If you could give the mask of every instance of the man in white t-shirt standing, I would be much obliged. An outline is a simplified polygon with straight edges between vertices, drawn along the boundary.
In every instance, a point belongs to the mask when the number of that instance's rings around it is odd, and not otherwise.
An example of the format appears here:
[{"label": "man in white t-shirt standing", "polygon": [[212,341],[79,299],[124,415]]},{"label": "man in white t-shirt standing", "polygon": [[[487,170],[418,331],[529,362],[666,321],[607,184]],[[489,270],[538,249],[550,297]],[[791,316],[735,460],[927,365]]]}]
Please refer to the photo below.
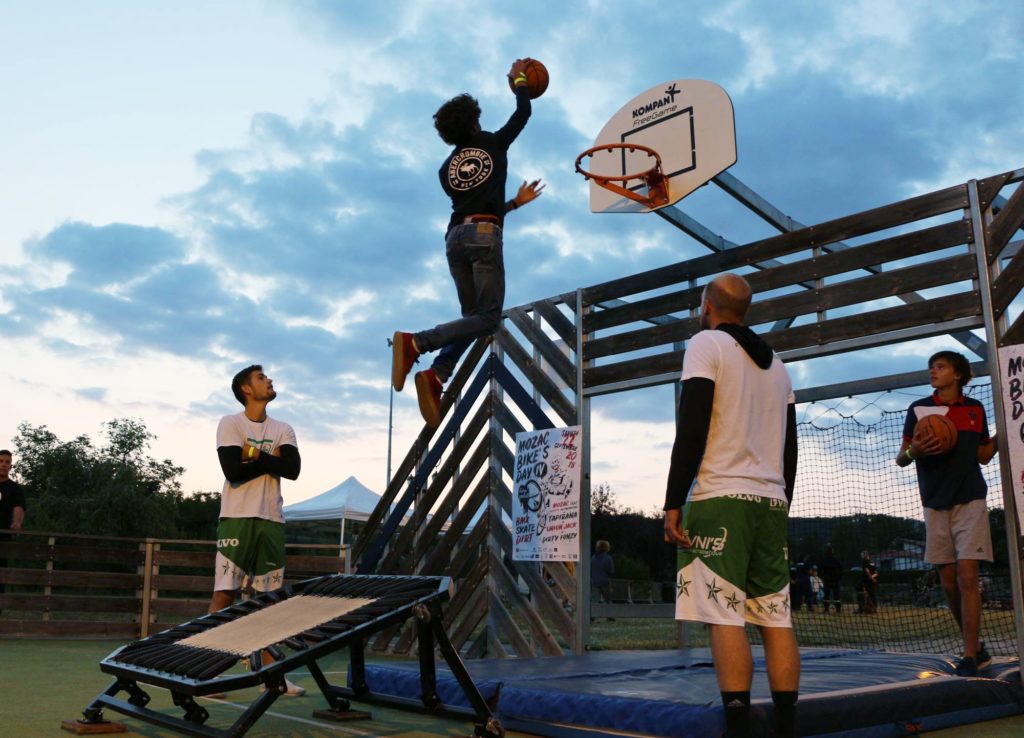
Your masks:
[{"label": "man in white t-shirt standing", "polygon": [[747,281],[735,274],[722,274],[709,283],[702,294],[701,329],[689,342],[684,355],[681,396],[665,502],[665,540],[679,545],[676,619],[708,623],[716,673],[725,709],[726,737],[750,736],[750,692],[753,670],[752,654],[744,625],[757,625],[763,637],[768,678],[775,710],[775,736],[794,736],[800,664],[790,616],[787,535],[788,513],[796,472],[797,452],[794,396],[787,370],[768,344],[744,324],[753,294]]},{"label": "man in white t-shirt standing", "polygon": [[[209,611],[215,612],[233,604],[245,585],[260,593],[284,586],[285,528],[280,478],[296,480],[300,472],[301,460],[294,431],[290,425],[269,417],[265,407],[278,396],[261,365],[252,365],[238,372],[232,380],[232,393],[244,407],[244,412],[222,417],[217,430],[217,452],[225,480],[222,492],[218,531],[214,592]],[[286,680],[287,694],[297,696],[306,691]],[[271,663],[273,657],[264,650],[263,663]]]}]

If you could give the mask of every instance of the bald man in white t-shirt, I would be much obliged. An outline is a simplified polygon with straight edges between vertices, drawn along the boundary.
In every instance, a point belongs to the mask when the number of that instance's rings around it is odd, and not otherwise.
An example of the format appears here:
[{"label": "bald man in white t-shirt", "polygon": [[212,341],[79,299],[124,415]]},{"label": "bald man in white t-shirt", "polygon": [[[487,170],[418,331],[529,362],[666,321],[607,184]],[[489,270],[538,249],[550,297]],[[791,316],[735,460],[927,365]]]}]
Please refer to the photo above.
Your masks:
[{"label": "bald man in white t-shirt", "polygon": [[731,738],[750,735],[750,689],[754,664],[744,625],[757,625],[763,637],[768,675],[775,710],[776,736],[794,736],[800,665],[790,618],[787,537],[788,509],[795,479],[797,454],[794,396],[788,372],[771,347],[745,325],[752,294],[748,282],[736,274],[722,274],[707,284],[702,297],[701,330],[690,339],[683,358],[682,390],[664,508],[666,541],[679,545],[676,619],[708,623],[715,667],[725,709],[726,735]]}]

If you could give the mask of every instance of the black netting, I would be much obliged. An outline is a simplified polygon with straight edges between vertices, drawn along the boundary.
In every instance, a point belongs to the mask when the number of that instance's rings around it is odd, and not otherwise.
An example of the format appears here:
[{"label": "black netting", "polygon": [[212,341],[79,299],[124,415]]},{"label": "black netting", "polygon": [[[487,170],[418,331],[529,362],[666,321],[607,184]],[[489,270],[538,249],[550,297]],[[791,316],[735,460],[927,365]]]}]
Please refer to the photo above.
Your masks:
[{"label": "black netting", "polygon": [[[904,651],[958,655],[963,645],[934,568],[924,563],[924,523],[914,468],[899,468],[893,460],[901,444],[906,408],[916,395],[888,393],[875,401],[855,398],[829,404],[815,403],[802,407],[799,429],[800,464],[790,521],[790,555],[794,565],[794,604],[805,601],[799,612],[794,611],[794,627],[801,646],[870,647]],[[988,502],[996,563],[982,565],[982,638],[991,654],[1015,654],[1014,627],[998,457],[982,469],[989,486]],[[799,570],[821,565],[830,544],[844,568],[840,589],[841,611],[824,613],[822,604],[813,602],[814,612],[807,611],[807,578]],[[880,573],[875,613],[868,614],[859,598],[861,550],[868,550]],[[992,427],[991,384],[968,386],[967,393],[984,403]]]}]

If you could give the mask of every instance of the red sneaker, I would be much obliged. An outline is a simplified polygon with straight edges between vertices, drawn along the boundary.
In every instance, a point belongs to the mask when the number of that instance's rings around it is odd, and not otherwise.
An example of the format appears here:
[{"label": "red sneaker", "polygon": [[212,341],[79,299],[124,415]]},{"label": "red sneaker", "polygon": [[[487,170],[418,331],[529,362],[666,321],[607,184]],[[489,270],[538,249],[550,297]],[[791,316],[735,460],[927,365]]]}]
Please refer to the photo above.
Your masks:
[{"label": "red sneaker", "polygon": [[393,336],[392,343],[393,356],[392,367],[392,384],[395,391],[402,391],[408,373],[420,354],[415,347],[412,334],[396,331]]},{"label": "red sneaker", "polygon": [[433,369],[415,373],[415,382],[421,414],[425,422],[432,428],[437,428],[440,424],[441,419],[440,408],[443,385]]}]

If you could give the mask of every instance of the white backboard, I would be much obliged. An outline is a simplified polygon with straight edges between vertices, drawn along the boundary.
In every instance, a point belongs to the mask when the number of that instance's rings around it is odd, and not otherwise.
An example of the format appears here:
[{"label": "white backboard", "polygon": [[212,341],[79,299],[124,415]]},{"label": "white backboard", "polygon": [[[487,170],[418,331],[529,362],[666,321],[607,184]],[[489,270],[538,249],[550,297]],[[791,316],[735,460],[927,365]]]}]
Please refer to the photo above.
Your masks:
[{"label": "white backboard", "polygon": [[[613,116],[597,136],[594,145],[609,143],[635,143],[655,149],[661,157],[663,173],[669,178],[669,204],[673,204],[704,184],[736,162],[736,145],[733,107],[726,91],[708,80],[671,80],[653,87],[632,99]],[[595,174],[620,176],[645,171],[653,165],[653,159],[644,152],[616,149],[596,153],[580,162],[583,168]],[[623,213],[649,212],[651,208],[607,190],[590,181],[590,207],[592,212]],[[623,186],[643,194],[647,189],[641,180],[632,180]]]}]

